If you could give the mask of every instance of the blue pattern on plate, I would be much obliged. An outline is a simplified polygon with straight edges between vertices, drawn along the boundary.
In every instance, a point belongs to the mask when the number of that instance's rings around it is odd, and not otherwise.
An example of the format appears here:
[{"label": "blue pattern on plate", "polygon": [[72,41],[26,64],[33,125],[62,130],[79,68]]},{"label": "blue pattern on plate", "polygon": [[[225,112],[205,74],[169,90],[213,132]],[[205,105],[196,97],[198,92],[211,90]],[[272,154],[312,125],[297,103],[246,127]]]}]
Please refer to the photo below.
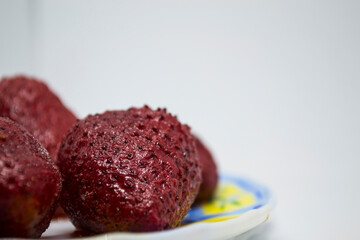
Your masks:
[{"label": "blue pattern on plate", "polygon": [[191,223],[204,220],[210,219],[216,217],[236,216],[240,214],[244,213],[253,209],[256,209],[261,207],[268,203],[271,197],[271,194],[268,188],[259,184],[255,183],[255,182],[245,178],[226,175],[222,175],[219,182],[221,186],[222,185],[230,184],[235,185],[240,189],[248,194],[252,195],[254,202],[253,204],[242,207],[241,206],[234,210],[220,213],[212,214],[206,213],[203,206],[197,206],[191,209],[183,220],[183,224]]}]

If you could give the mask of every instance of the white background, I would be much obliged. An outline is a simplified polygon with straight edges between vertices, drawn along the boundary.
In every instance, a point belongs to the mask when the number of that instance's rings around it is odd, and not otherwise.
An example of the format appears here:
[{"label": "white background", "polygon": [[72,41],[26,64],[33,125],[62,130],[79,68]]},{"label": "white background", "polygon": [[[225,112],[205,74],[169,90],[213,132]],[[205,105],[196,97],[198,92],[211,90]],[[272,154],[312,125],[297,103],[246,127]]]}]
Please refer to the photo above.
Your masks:
[{"label": "white background", "polygon": [[283,239],[359,239],[360,162],[360,1],[324,1],[314,0],[292,1],[98,1],[31,1],[1,0],[0,5],[0,76],[24,73],[44,79],[79,117],[109,109],[126,109],[131,106],[141,106],[145,103],[153,107],[166,107],[201,136],[212,150],[222,171],[248,176],[269,186],[277,194],[277,205],[262,233],[252,239],[278,240]]}]

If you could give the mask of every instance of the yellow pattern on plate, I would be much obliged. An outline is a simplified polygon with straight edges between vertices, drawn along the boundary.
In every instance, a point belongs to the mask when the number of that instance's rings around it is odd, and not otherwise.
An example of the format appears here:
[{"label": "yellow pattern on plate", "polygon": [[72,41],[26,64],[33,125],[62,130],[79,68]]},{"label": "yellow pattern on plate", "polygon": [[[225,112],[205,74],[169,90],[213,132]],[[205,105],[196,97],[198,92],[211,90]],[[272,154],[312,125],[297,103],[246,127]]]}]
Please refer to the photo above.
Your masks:
[{"label": "yellow pattern on plate", "polygon": [[202,221],[197,221],[200,222],[219,222],[224,221],[235,218],[240,216],[242,214],[236,214],[238,215],[223,216],[215,217],[207,219]]},{"label": "yellow pattern on plate", "polygon": [[[255,203],[255,199],[252,194],[240,188],[234,184],[220,184],[216,192],[215,197],[213,200],[203,205],[202,207],[205,214],[217,214],[229,212],[242,208],[250,206]],[[224,218],[234,217],[232,216],[228,216]]]}]

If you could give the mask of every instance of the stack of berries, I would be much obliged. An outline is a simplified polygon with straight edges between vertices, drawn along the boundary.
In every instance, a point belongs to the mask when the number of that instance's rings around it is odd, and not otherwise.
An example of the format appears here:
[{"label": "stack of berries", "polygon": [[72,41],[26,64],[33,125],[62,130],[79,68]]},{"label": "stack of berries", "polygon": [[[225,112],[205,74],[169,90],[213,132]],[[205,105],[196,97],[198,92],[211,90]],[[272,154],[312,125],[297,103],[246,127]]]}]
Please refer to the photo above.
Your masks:
[{"label": "stack of berries", "polygon": [[49,225],[52,217],[68,217],[78,230],[90,233],[101,233],[115,231],[145,232],[163,230],[178,227],[192,205],[202,203],[212,198],[218,182],[217,168],[209,151],[199,139],[192,134],[189,126],[181,123],[165,109],[152,109],[147,106],[125,110],[107,111],[100,114],[90,115],[83,119],[76,119],[75,115],[63,105],[59,98],[41,81],[24,76],[17,76],[10,78],[3,78],[0,83],[0,215],[0,237],[40,237]]}]

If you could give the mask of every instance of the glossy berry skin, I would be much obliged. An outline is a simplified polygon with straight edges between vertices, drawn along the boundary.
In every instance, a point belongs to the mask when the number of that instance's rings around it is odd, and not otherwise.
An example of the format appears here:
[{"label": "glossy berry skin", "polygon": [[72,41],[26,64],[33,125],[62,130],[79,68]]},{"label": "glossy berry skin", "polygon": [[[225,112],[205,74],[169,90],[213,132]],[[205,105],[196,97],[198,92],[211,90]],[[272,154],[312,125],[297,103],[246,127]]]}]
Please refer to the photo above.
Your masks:
[{"label": "glossy berry skin", "polygon": [[198,192],[201,181],[201,171],[193,137],[188,126],[181,124],[178,120],[163,109],[153,110],[146,106],[142,108],[134,108],[124,111],[108,111],[102,114],[91,115],[80,121],[71,128],[64,140],[59,152],[60,169],[63,177],[63,194],[61,205],[75,226],[79,229],[89,232],[99,233],[113,231],[127,231],[142,232],[162,230],[177,227],[193,203]]},{"label": "glossy berry skin", "polygon": [[195,137],[194,136],[195,139],[197,152],[198,152],[200,163],[202,171],[202,181],[199,192],[194,204],[200,204],[210,200],[213,196],[215,192],[218,182],[218,175],[216,163],[212,155],[208,149],[199,138]]},{"label": "glossy berry skin", "polygon": [[62,138],[66,132],[76,120],[76,118],[72,112],[66,108],[54,92],[51,91],[46,84],[36,79],[19,75],[12,77],[6,77],[1,80],[0,85],[0,116],[9,118],[25,127],[31,134],[37,138],[48,151],[52,159],[56,162],[58,148],[59,148]]},{"label": "glossy berry skin", "polygon": [[55,165],[51,160],[47,150],[24,128],[16,123],[9,119],[0,117],[0,220],[0,237],[8,237],[35,238],[39,237],[47,228],[57,205],[61,190],[61,178],[60,173]]}]

